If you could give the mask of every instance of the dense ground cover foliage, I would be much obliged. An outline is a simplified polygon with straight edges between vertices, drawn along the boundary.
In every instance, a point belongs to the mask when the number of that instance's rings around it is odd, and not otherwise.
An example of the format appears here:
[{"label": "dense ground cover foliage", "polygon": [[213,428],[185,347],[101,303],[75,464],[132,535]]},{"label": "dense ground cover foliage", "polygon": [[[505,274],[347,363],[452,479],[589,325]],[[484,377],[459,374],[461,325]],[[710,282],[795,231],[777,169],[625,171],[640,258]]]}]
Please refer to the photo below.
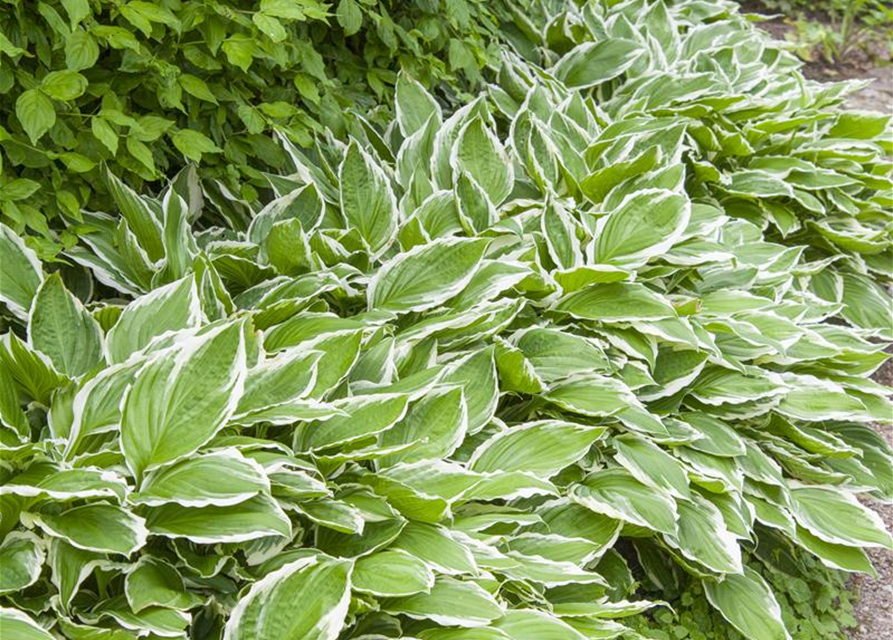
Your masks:
[{"label": "dense ground cover foliage", "polygon": [[111,171],[104,178],[115,208],[83,212],[63,265],[41,261],[19,234],[3,225],[0,290],[9,327],[0,344],[2,445],[0,625],[23,638],[130,638],[134,637],[479,640],[637,638],[641,615],[687,594],[751,640],[782,640],[797,632],[765,577],[806,554],[833,569],[872,572],[865,547],[893,547],[891,536],[858,495],[893,500],[893,452],[868,424],[892,418],[888,390],[870,380],[890,340],[891,197],[889,117],[838,111],[846,87],[804,81],[793,58],[772,46],[727,4],[694,0],[670,4],[635,2],[554,5],[533,55],[504,48],[498,72],[480,94],[457,109],[436,99],[407,72],[396,80],[395,119],[382,129],[359,121],[353,137],[321,136],[309,149],[277,136],[290,168],[267,178],[272,197],[260,208],[187,167],[156,197],[135,191]]}]

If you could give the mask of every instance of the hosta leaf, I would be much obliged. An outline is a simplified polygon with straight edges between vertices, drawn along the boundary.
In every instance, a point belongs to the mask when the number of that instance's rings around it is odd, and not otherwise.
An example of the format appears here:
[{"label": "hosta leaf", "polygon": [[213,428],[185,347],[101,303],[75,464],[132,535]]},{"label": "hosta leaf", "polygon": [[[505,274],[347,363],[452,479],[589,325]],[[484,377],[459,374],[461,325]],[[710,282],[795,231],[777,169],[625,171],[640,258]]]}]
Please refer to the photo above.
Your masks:
[{"label": "hosta leaf", "polygon": [[385,550],[356,560],[352,580],[352,589],[381,597],[403,597],[424,592],[429,593],[435,582],[435,576],[427,564],[411,555],[401,551]]},{"label": "hosta leaf", "polygon": [[592,417],[601,417],[613,415],[626,408],[632,398],[630,391],[624,384],[616,379],[596,374],[576,376],[555,385],[543,396],[549,401],[570,412]]},{"label": "hosta leaf", "polygon": [[468,410],[462,389],[458,387],[449,387],[439,391],[434,391],[412,406],[402,420],[393,428],[382,434],[379,440],[382,445],[390,446],[420,442],[403,453],[391,454],[380,461],[381,466],[389,466],[397,462],[413,462],[426,459],[439,459],[449,457],[461,444],[466,434],[468,423]]},{"label": "hosta leaf", "polygon": [[235,410],[235,419],[303,398],[312,391],[316,381],[316,364],[322,354],[300,348],[284,350],[248,370],[245,381],[243,393]]},{"label": "hosta leaf", "polygon": [[559,421],[542,421],[514,426],[493,436],[476,449],[469,462],[469,469],[478,472],[500,472],[523,471],[547,478],[552,476],[584,456],[594,442],[604,435],[604,429]]},{"label": "hosta leaf", "polygon": [[572,486],[569,490],[569,497],[579,504],[598,513],[667,534],[675,534],[677,530],[676,522],[677,516],[676,503],[670,494],[643,484],[624,470],[615,468],[598,471],[591,474],[581,483]]},{"label": "hosta leaf", "polygon": [[466,573],[477,574],[477,566],[471,553],[465,545],[451,538],[444,528],[435,525],[409,522],[393,545],[394,549],[402,550],[424,561],[441,573],[456,575]]},{"label": "hosta leaf", "polygon": [[893,548],[893,539],[878,515],[858,502],[852,495],[831,487],[799,487],[791,490],[792,510],[795,519],[806,529],[820,539],[833,544],[843,545]]},{"label": "hosta leaf", "polygon": [[574,334],[548,328],[534,328],[522,333],[515,343],[525,356],[533,365],[537,373],[546,381],[550,382],[581,373],[597,370],[603,371],[612,368],[601,347],[594,341]]},{"label": "hosta leaf", "polygon": [[583,257],[579,241],[576,236],[576,227],[570,215],[560,203],[552,201],[544,208],[542,220],[542,229],[552,259],[560,269],[570,269],[582,265]]},{"label": "hosta leaf", "polygon": [[676,313],[672,306],[660,296],[641,284],[612,283],[614,284],[595,284],[568,295],[556,304],[555,309],[581,319],[608,322],[620,322],[632,320],[654,320],[676,317]]},{"label": "hosta leaf", "polygon": [[17,316],[23,319],[27,317],[33,299],[43,280],[43,271],[35,253],[23,241],[21,237],[4,224],[0,223],[0,250],[4,257],[0,264],[0,301],[4,302]]},{"label": "hosta leaf", "polygon": [[285,224],[297,221],[303,231],[308,232],[318,225],[325,211],[325,206],[316,184],[312,183],[293,189],[268,203],[252,220],[248,230],[248,238],[259,245],[263,243],[277,224]]},{"label": "hosta leaf", "polygon": [[172,465],[161,468],[147,476],[138,493],[129,497],[133,503],[157,506],[168,503],[175,503],[185,507],[226,506],[240,503],[262,492],[269,491],[270,485],[264,470],[257,463],[233,450],[224,450],[203,455],[191,457]]},{"label": "hosta leaf", "polygon": [[322,499],[314,501],[301,503],[297,508],[312,521],[326,528],[346,534],[361,534],[365,526],[365,521],[361,511],[343,501],[327,499]]},{"label": "hosta leaf", "polygon": [[12,608],[0,607],[0,628],[4,630],[4,635],[8,635],[17,640],[53,640],[53,636],[41,627],[29,616],[23,612]]},{"label": "hosta leaf", "polygon": [[400,312],[421,311],[436,307],[460,292],[468,284],[479,264],[487,247],[487,241],[479,239],[472,240],[455,238],[437,240],[427,245],[421,245],[385,264],[371,283],[368,290],[369,309]]},{"label": "hosta leaf", "polygon": [[529,556],[515,552],[510,552],[506,555],[516,564],[503,570],[508,576],[515,579],[531,581],[552,588],[576,584],[597,584],[603,586],[608,586],[602,577],[596,573],[579,569],[573,562],[555,561],[537,556]]},{"label": "hosta leaf", "polygon": [[387,177],[372,157],[354,140],[348,147],[338,172],[340,184],[340,206],[349,228],[356,229],[374,254],[378,254],[390,244],[397,226],[398,213],[394,195]]},{"label": "hosta leaf", "polygon": [[704,588],[708,600],[738,631],[751,640],[791,640],[782,618],[781,609],[772,592],[761,576],[752,569],[746,568],[742,575],[728,574],[720,581],[704,581]]},{"label": "hosta leaf", "polygon": [[74,546],[84,550],[129,555],[144,545],[148,533],[143,519],[121,508],[102,503],[97,503],[76,507],[57,514],[42,514],[34,516],[35,524],[51,536],[62,538]]},{"label": "hosta leaf", "polygon": [[100,609],[96,611],[100,618],[110,619],[121,628],[145,634],[154,634],[163,637],[176,637],[184,632],[190,623],[190,617],[188,613],[160,607],[149,607],[136,614],[130,608],[124,596],[117,596],[103,603]]},{"label": "hosta leaf", "polygon": [[483,119],[479,115],[466,123],[459,133],[458,138],[452,151],[450,162],[456,172],[466,172],[484,192],[491,203],[497,206],[507,198],[513,187],[514,177],[512,164],[495,134],[487,127]]},{"label": "hosta leaf", "polygon": [[619,39],[610,39],[599,42],[586,42],[578,46],[565,55],[553,69],[553,73],[570,87],[591,87],[612,79],[624,73],[637,59],[644,52],[639,45],[631,41]]},{"label": "hosta leaf", "polygon": [[531,609],[515,609],[506,612],[504,616],[494,623],[494,627],[500,630],[513,640],[583,640],[587,637],[563,621],[558,618],[543,612]]},{"label": "hosta leaf", "polygon": [[65,453],[71,454],[78,451],[80,445],[88,436],[117,428],[121,418],[121,402],[126,390],[132,382],[143,363],[138,360],[107,368],[91,379],[78,391],[73,400],[71,426],[68,435],[53,427],[58,437],[68,436],[68,446]]},{"label": "hosta leaf", "polygon": [[200,604],[202,600],[197,594],[187,592],[182,578],[174,568],[163,561],[146,556],[126,576],[124,588],[129,605],[134,613],[139,613],[149,607],[160,606],[180,610],[188,610]]},{"label": "hosta leaf", "polygon": [[17,593],[28,587],[39,579],[45,555],[38,538],[30,534],[15,532],[8,535],[0,546],[0,594]]},{"label": "hosta leaf", "polygon": [[145,470],[179,459],[193,452],[215,435],[235,408],[240,396],[246,372],[242,323],[216,326],[204,334],[191,338],[173,351],[163,351],[141,370],[124,401],[121,427],[122,447],[129,466],[135,475],[141,476]]},{"label": "hosta leaf", "polygon": [[429,593],[418,594],[403,598],[383,601],[382,610],[394,614],[400,614],[414,619],[431,620],[443,626],[475,627],[484,626],[503,615],[503,608],[491,595],[475,583],[444,576],[437,579]]},{"label": "hosta leaf", "polygon": [[492,299],[523,280],[531,272],[529,268],[519,263],[501,261],[495,261],[484,259],[460,294],[448,301],[446,305],[456,309],[469,309],[482,302]]},{"label": "hosta leaf", "polygon": [[709,502],[695,493],[690,500],[679,500],[676,504],[678,515],[678,534],[667,539],[669,543],[680,550],[683,555],[719,573],[740,573],[743,569],[741,552],[735,537],[726,527],[719,510]]},{"label": "hosta leaf", "polygon": [[128,489],[124,480],[111,472],[94,469],[67,469],[61,470],[51,465],[33,464],[27,471],[12,478],[0,489],[0,494],[4,493],[32,497],[38,496],[50,498],[57,501],[62,501],[86,498],[110,498],[122,501]]},{"label": "hosta leaf", "polygon": [[211,544],[221,542],[242,542],[270,536],[280,536],[287,537],[291,535],[290,520],[274,500],[264,495],[259,495],[231,506],[185,507],[172,503],[150,509],[145,523],[152,534],[172,538],[182,538],[202,544]]},{"label": "hosta leaf", "polygon": [[474,434],[489,422],[495,412],[499,396],[498,380],[492,347],[478,351],[459,361],[448,370],[444,374],[440,381],[444,385],[461,385],[467,410],[468,420],[467,430],[468,434]]},{"label": "hosta leaf", "polygon": [[854,274],[844,274],[843,279],[843,302],[845,306],[841,314],[850,322],[859,327],[874,331],[886,340],[893,339],[893,319],[891,319],[891,297],[875,283],[865,277]]},{"label": "hosta leaf", "polygon": [[423,630],[418,636],[423,640],[510,640],[510,636],[499,630],[492,627],[462,628],[450,628],[439,627]]},{"label": "hosta leaf", "polygon": [[321,449],[340,444],[345,444],[373,436],[394,426],[406,413],[409,397],[401,394],[365,395],[336,401],[331,405],[341,413],[324,421],[309,423],[303,438],[303,444],[311,449]]},{"label": "hosta leaf", "polygon": [[536,527],[536,531],[542,533],[546,532],[558,534],[570,538],[581,538],[589,541],[597,546],[599,555],[608,549],[616,540],[623,525],[621,521],[591,510],[581,504],[566,498],[561,498],[546,503],[537,509],[537,513],[542,519],[544,525]]},{"label": "hosta leaf", "polygon": [[631,434],[614,437],[613,442],[617,452],[614,456],[618,463],[629,471],[634,477],[642,482],[667,491],[676,497],[688,499],[691,495],[687,476],[680,462],[647,439]]},{"label": "hosta leaf", "polygon": [[397,121],[404,137],[408,137],[423,127],[433,115],[438,122],[442,119],[440,106],[421,84],[402,70],[398,75],[395,90],[395,109]]},{"label": "hosta leaf", "polygon": [[746,454],[746,443],[733,429],[724,422],[706,413],[700,412],[686,412],[679,415],[680,419],[697,432],[698,437],[690,446],[698,450],[715,456],[732,457],[742,456]]},{"label": "hosta leaf", "polygon": [[201,307],[194,277],[188,276],[157,289],[129,304],[107,336],[109,360],[112,364],[123,362],[134,353],[142,350],[154,339],[169,332],[197,327],[202,317]]},{"label": "hosta leaf", "polygon": [[149,260],[158,260],[164,256],[164,250],[162,240],[162,231],[158,216],[141,197],[110,172],[105,172],[105,178],[110,193],[121,214],[136,237],[140,245],[144,249]]},{"label": "hosta leaf", "polygon": [[32,349],[18,338],[14,333],[8,332],[0,338],[0,361],[8,374],[8,378],[12,378],[18,388],[17,393],[21,392],[27,397],[42,403],[46,406],[50,404],[50,397],[55,390],[65,384],[68,379],[59,374],[54,368],[48,357]]},{"label": "hosta leaf", "polygon": [[29,341],[32,347],[45,354],[59,372],[72,377],[78,377],[90,371],[103,360],[103,349],[101,332],[99,326],[80,301],[67,291],[59,274],[52,274],[46,278],[35,295],[29,325]]},{"label": "hosta leaf", "polygon": [[[224,640],[271,640],[283,638],[300,638],[308,640],[335,640],[339,635],[345,622],[350,596],[352,563],[318,554],[288,564],[259,580],[238,603],[227,622],[224,633]],[[302,606],[294,606],[299,601]]]},{"label": "hosta leaf", "polygon": [[536,394],[544,391],[546,385],[542,378],[538,375],[532,363],[524,356],[523,352],[506,341],[496,337],[496,363],[502,388],[506,391],[516,391],[521,393]]},{"label": "hosta leaf", "polygon": [[599,222],[595,247],[596,262],[622,266],[636,266],[665,253],[677,242],[688,225],[691,205],[686,197],[666,190],[646,189],[627,196],[621,203]]},{"label": "hosta leaf", "polygon": [[77,594],[81,584],[91,576],[95,568],[107,562],[106,555],[77,548],[60,538],[52,538],[48,546],[49,564],[52,583],[58,590],[62,608],[67,611],[73,598]]},{"label": "hosta leaf", "polygon": [[866,553],[862,548],[830,543],[810,533],[807,529],[797,526],[795,532],[795,541],[802,547],[819,558],[825,565],[838,570],[864,573],[874,576],[878,575]]},{"label": "hosta leaf", "polygon": [[809,376],[799,376],[787,380],[792,388],[787,392],[777,408],[778,412],[790,418],[817,422],[823,420],[854,420],[867,421],[871,419],[864,404],[835,384]]}]

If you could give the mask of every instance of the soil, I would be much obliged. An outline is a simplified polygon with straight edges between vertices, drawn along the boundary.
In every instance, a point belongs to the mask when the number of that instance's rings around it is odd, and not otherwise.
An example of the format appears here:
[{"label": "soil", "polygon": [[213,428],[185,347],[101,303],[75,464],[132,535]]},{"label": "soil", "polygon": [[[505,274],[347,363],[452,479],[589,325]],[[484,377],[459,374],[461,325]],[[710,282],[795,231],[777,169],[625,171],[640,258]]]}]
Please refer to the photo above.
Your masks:
[{"label": "soil", "polygon": [[[889,52],[882,49],[886,44],[884,37],[877,37],[864,48],[853,49],[840,61],[831,64],[821,59],[804,63],[803,72],[806,77],[817,81],[868,80],[871,84],[848,96],[846,103],[847,109],[870,110],[893,114],[893,72]],[[859,574],[854,575],[849,583],[855,594],[855,616],[858,626],[848,634],[849,640],[893,640],[893,552],[882,549],[873,549],[868,552],[878,574],[877,578]],[[777,40],[786,41],[788,34],[797,29],[789,18],[778,16],[758,24]],[[889,531],[893,531],[893,505],[866,498],[864,503],[879,513]],[[893,388],[893,360],[886,363],[874,376],[875,380]],[[775,12],[765,8],[756,0],[743,2],[742,11],[771,15]],[[874,425],[876,429],[893,448],[893,425]],[[828,22],[827,17],[820,14],[810,14],[808,19]]]}]

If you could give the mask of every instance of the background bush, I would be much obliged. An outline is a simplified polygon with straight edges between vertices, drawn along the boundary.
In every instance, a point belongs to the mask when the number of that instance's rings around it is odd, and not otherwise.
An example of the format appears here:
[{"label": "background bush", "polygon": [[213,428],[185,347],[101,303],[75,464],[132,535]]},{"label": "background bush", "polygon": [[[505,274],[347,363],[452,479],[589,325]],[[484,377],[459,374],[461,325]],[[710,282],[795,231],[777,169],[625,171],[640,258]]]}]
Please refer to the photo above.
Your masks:
[{"label": "background bush", "polygon": [[[79,221],[81,207],[100,209],[110,206],[98,172],[101,163],[136,187],[172,175],[187,162],[201,163],[203,177],[222,180],[250,201],[255,199],[261,169],[281,170],[286,157],[268,134],[276,130],[303,147],[311,144],[314,135],[326,129],[341,137],[346,129],[345,111],[356,110],[375,122],[385,118],[392,99],[396,71],[403,67],[422,83],[447,87],[452,97],[480,83],[482,67],[497,62],[499,49],[494,39],[504,22],[519,21],[526,2],[463,0],[338,0],[330,4],[319,0],[207,1],[46,0],[39,3],[17,0],[0,3],[0,169],[0,212],[3,220],[18,230],[28,228],[47,239],[42,243],[31,242],[47,257],[60,248],[48,229],[58,215]],[[69,246],[74,238],[65,233],[60,242]],[[522,34],[516,27],[507,26],[506,33]]]}]

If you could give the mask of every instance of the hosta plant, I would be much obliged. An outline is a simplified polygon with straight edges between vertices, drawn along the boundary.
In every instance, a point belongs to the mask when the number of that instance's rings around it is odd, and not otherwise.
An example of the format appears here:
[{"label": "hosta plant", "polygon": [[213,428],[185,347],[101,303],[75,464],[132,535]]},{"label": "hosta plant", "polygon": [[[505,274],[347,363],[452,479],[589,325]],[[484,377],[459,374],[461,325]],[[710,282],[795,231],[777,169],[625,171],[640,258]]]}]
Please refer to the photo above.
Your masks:
[{"label": "hosta plant", "polygon": [[793,62],[722,4],[691,3],[559,6],[543,29],[543,67],[508,53],[488,91],[452,113],[406,74],[396,98],[396,120],[383,130],[367,126],[347,142],[323,136],[309,153],[280,138],[291,170],[267,177],[274,199],[256,208],[184,171],[156,198],[136,192],[111,173],[105,176],[116,210],[85,213],[63,267],[43,263],[16,233],[3,226],[0,289],[10,327],[0,342],[2,628],[25,638],[126,638],[514,640],[636,638],[623,619],[663,607],[687,588],[700,592],[728,625],[752,640],[791,639],[771,584],[745,560],[752,555],[781,568],[794,547],[836,570],[873,572],[865,548],[893,546],[890,533],[858,496],[893,499],[893,451],[868,423],[891,421],[889,390],[871,381],[890,340],[890,167],[883,159],[890,118],[835,109],[847,87],[816,85],[800,77]]}]

